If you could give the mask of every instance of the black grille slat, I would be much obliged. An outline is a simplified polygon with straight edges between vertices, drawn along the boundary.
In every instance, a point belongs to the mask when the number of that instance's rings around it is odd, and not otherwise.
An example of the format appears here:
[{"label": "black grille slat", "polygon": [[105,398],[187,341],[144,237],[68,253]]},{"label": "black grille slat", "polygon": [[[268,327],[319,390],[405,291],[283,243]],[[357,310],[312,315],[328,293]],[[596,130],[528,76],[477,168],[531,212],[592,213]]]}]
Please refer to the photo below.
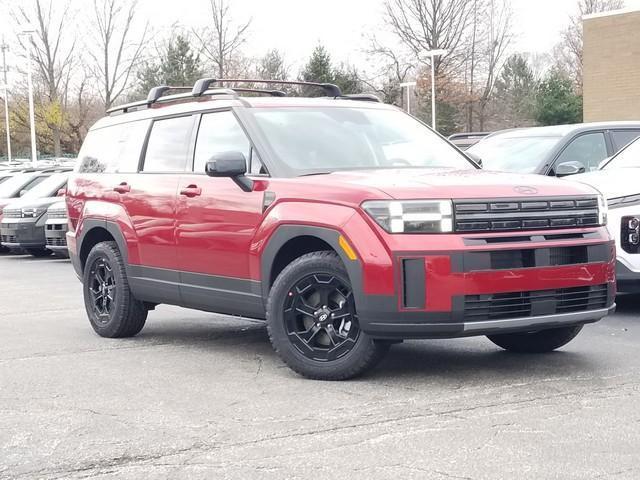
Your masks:
[{"label": "black grille slat", "polygon": [[537,312],[536,307],[543,307],[549,310],[539,314],[546,314],[565,313],[606,308],[609,297],[609,291],[607,283],[603,285],[523,292],[516,292],[488,295],[468,295],[464,297],[464,321],[472,321],[506,319],[530,316],[533,312]]},{"label": "black grille slat", "polygon": [[2,235],[1,238],[1,242],[4,243],[17,243],[15,235]]},{"label": "black grille slat", "polygon": [[67,246],[66,239],[64,238],[51,237],[47,237],[46,239],[46,243],[48,246],[65,247]]},{"label": "black grille slat", "polygon": [[493,201],[489,200],[454,200],[455,224],[455,230],[461,232],[506,231],[514,231],[532,229],[557,229],[577,227],[598,226],[598,202],[596,197],[570,199],[564,198],[552,198],[539,200],[503,199]]}]

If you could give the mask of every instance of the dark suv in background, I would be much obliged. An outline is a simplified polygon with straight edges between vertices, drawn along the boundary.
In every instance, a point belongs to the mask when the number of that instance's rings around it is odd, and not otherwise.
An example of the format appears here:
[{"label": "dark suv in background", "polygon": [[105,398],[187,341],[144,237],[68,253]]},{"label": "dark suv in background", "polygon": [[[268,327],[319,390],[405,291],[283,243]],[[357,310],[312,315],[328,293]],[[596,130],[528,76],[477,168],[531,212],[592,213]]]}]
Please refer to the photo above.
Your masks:
[{"label": "dark suv in background", "polygon": [[600,164],[604,159],[613,155],[640,135],[640,121],[638,122],[607,122],[525,128],[500,131],[489,135],[468,149],[467,153],[477,161],[481,161],[484,169],[519,173],[531,173],[554,176],[565,176],[597,170]]},{"label": "dark suv in background", "polygon": [[77,172],[70,180],[66,199],[69,217],[68,245],[74,268],[82,280],[86,312],[93,329],[103,337],[129,337],[142,331],[149,311],[162,303],[265,320],[273,348],[292,369],[313,379],[346,379],[362,373],[379,361],[392,343],[408,338],[435,338],[485,335],[499,347],[518,352],[547,352],[567,344],[588,323],[597,321],[613,310],[615,297],[614,246],[606,226],[606,202],[592,187],[540,176],[485,172],[451,144],[407,113],[367,95],[343,95],[334,84],[304,84],[325,91],[323,98],[283,98],[283,91],[223,87],[240,81],[201,79],[186,93],[166,95],[171,87],[152,88],[146,100],[118,107],[92,127],[81,149]]}]

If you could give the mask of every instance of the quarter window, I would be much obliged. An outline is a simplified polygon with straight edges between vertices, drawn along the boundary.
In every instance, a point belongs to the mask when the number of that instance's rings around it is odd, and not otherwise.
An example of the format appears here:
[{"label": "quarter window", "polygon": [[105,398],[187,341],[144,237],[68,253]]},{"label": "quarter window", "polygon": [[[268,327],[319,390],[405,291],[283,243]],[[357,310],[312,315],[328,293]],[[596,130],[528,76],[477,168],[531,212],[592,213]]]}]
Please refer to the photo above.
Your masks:
[{"label": "quarter window", "polygon": [[558,165],[563,162],[576,161],[582,163],[585,167],[586,171],[596,170],[600,162],[608,156],[604,133],[600,132],[595,132],[582,135],[573,140],[563,151],[555,164]]},{"label": "quarter window", "polygon": [[639,136],[640,136],[640,130],[613,130],[615,131],[610,131],[615,145],[616,151],[621,149],[627,145]]},{"label": "quarter window", "polygon": [[186,166],[188,157],[189,146],[194,117],[190,116],[172,118],[154,121],[149,138],[145,156],[143,171],[159,173],[166,172],[183,172]]},{"label": "quarter window", "polygon": [[194,172],[201,173],[205,171],[206,162],[210,160],[215,155],[226,152],[242,152],[249,161],[251,148],[249,140],[232,112],[228,111],[223,112],[217,112],[203,115],[201,121],[195,150],[194,165]]},{"label": "quarter window", "polygon": [[90,131],[83,144],[79,154],[79,164],[78,171],[82,173],[126,173],[137,172],[140,155],[149,124],[148,120],[129,122]]}]

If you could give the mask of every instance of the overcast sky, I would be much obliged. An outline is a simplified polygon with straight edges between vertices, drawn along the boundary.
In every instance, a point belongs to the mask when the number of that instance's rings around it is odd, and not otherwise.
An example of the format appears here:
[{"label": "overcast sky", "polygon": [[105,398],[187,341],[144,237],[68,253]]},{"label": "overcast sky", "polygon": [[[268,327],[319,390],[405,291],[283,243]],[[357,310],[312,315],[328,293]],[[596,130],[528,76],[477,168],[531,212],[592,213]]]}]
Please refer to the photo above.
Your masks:
[{"label": "overcast sky", "polygon": [[[315,2],[307,0],[230,0],[235,17],[239,20],[252,18],[252,23],[245,51],[247,55],[258,57],[271,48],[281,49],[294,74],[304,62],[316,44],[320,41],[328,48],[335,60],[352,63],[364,69],[368,63],[363,51],[367,44],[366,36],[376,31],[384,37],[382,20],[384,0],[319,0]],[[513,31],[516,38],[512,47],[513,51],[548,54],[558,41],[560,31],[567,25],[569,17],[577,9],[577,0],[510,0],[514,14]],[[188,28],[203,26],[209,17],[208,8],[209,0],[139,0],[139,15],[141,19],[148,18],[151,26],[160,36],[173,24],[179,24]],[[7,15],[8,8],[30,0],[0,0],[0,35],[6,34],[10,39],[13,20]],[[93,0],[71,0],[76,14],[72,16],[80,23],[84,17],[82,10],[93,8]],[[626,0],[627,7],[640,9],[640,0]],[[66,0],[53,0],[54,4],[62,3]]]}]

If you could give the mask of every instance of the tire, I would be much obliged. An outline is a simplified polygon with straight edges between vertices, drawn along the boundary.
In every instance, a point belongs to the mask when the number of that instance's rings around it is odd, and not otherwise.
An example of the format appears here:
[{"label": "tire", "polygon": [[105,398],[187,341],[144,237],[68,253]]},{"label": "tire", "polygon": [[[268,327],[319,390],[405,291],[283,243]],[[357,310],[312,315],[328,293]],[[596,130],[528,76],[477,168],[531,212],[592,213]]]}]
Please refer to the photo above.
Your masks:
[{"label": "tire", "polygon": [[310,379],[325,380],[346,380],[362,374],[376,365],[384,356],[389,348],[389,343],[376,341],[360,330],[355,311],[355,304],[348,275],[339,257],[332,251],[320,251],[303,255],[284,268],[274,283],[267,302],[267,329],[273,347],[282,360],[295,372]]},{"label": "tire", "polygon": [[92,327],[98,335],[108,338],[121,338],[134,336],[140,332],[145,324],[148,312],[143,303],[133,297],[130,291],[123,258],[115,242],[102,242],[94,246],[90,252],[86,261],[83,274],[83,290],[86,311]]},{"label": "tire", "polygon": [[29,254],[37,258],[46,257],[52,255],[52,251],[45,248],[28,248],[24,250]]},{"label": "tire", "polygon": [[486,337],[495,344],[506,350],[518,353],[544,353],[553,351],[565,345],[575,338],[582,329],[582,325],[550,329],[528,333],[520,333],[491,335]]}]

